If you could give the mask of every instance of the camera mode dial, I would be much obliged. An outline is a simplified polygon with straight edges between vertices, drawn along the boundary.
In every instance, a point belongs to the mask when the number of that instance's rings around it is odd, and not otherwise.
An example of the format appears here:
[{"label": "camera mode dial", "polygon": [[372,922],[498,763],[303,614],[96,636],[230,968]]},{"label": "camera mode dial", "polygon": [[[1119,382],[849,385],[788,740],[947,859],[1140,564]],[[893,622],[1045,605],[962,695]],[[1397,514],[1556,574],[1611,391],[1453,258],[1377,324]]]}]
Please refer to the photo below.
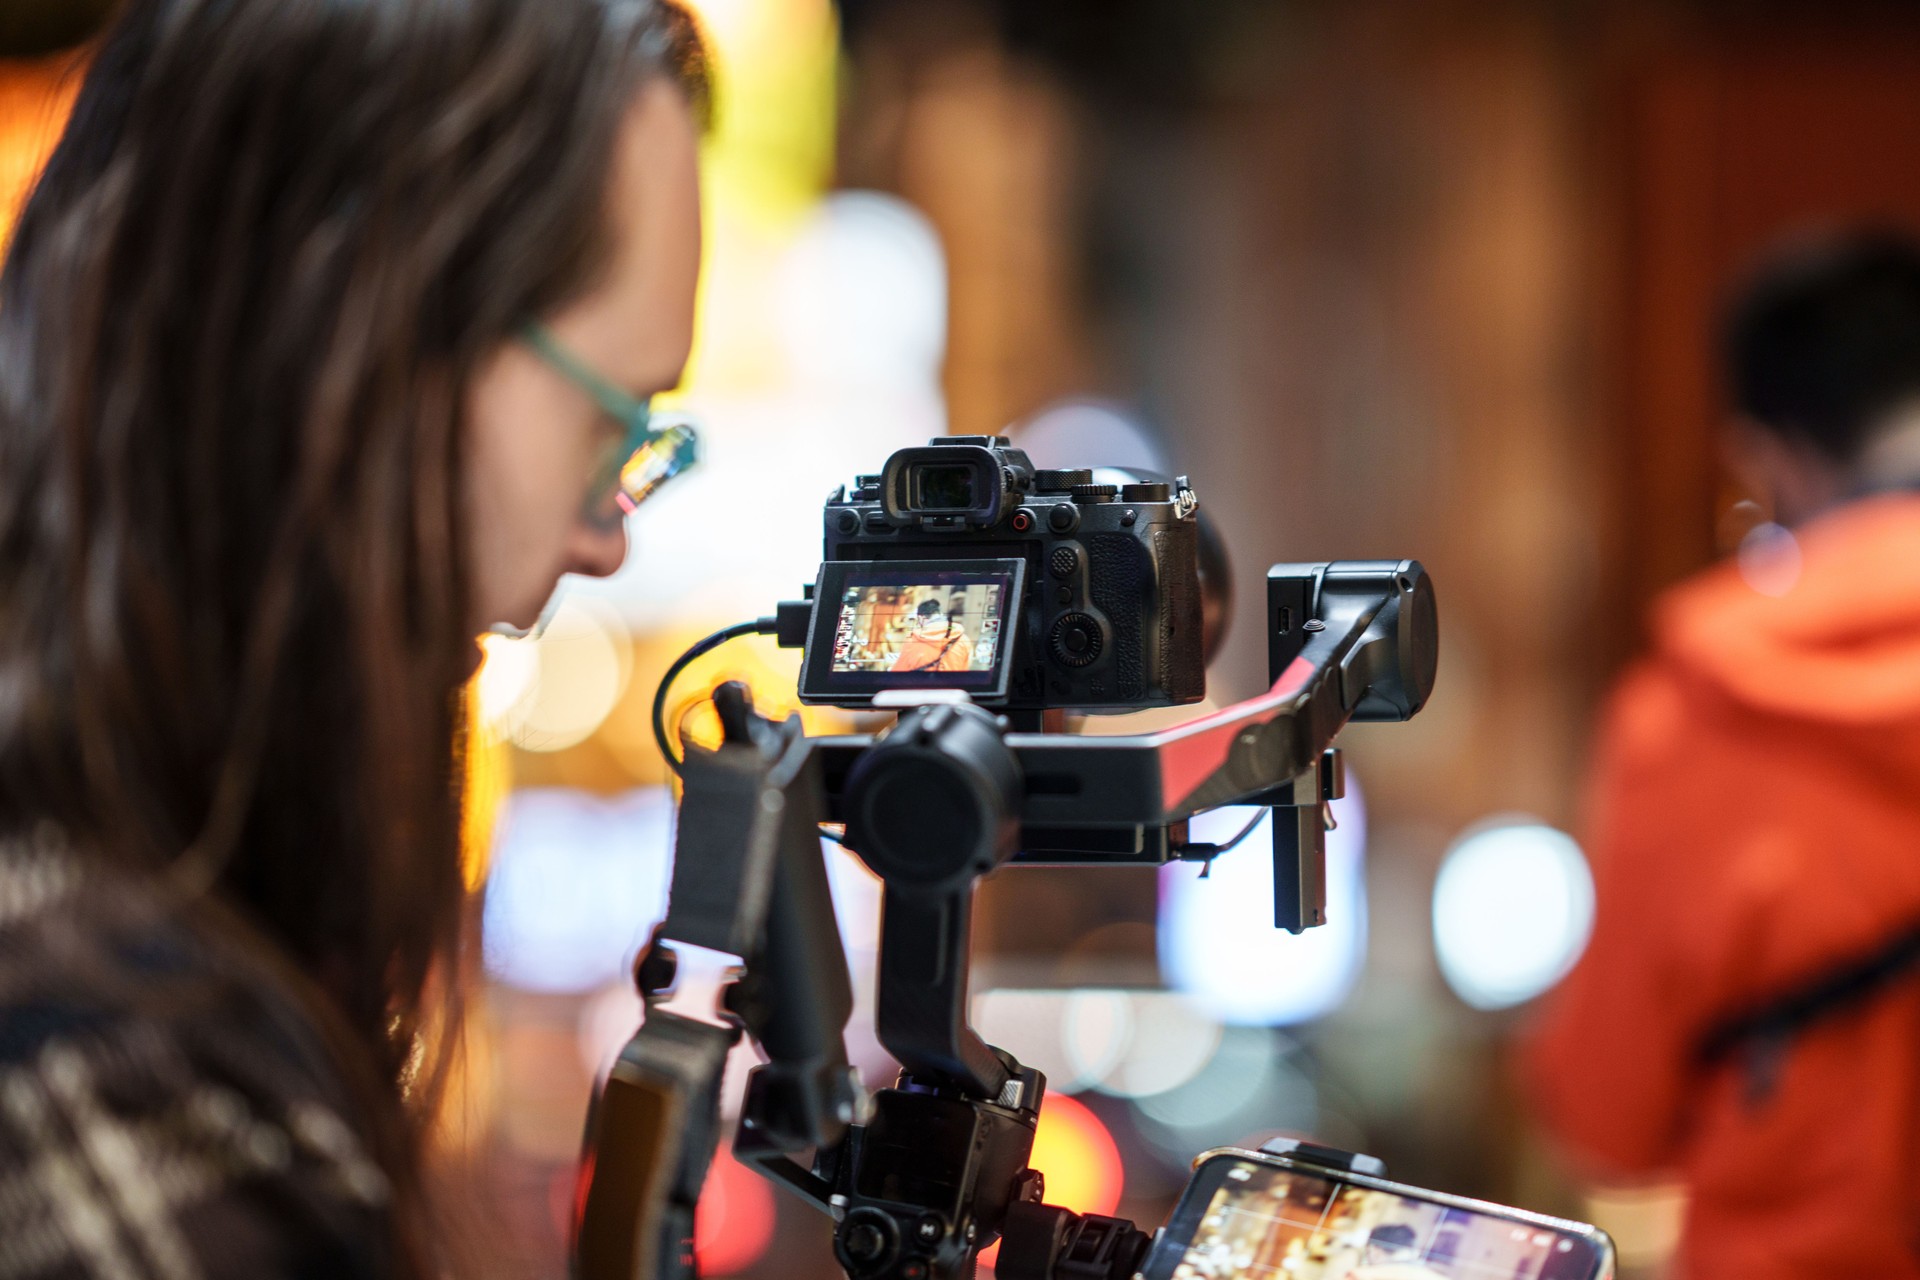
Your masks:
[{"label": "camera mode dial", "polygon": [[1075,503],[1095,503],[1115,500],[1119,495],[1119,486],[1108,484],[1087,483],[1074,485],[1070,493]]},{"label": "camera mode dial", "polygon": [[1033,483],[1036,492],[1062,492],[1071,490],[1077,486],[1091,483],[1093,479],[1092,469],[1044,469],[1035,472]]},{"label": "camera mode dial", "polygon": [[1055,660],[1068,667],[1079,668],[1088,666],[1098,658],[1104,646],[1102,630],[1098,621],[1086,613],[1070,613],[1062,616],[1056,621],[1049,634],[1049,649]]}]

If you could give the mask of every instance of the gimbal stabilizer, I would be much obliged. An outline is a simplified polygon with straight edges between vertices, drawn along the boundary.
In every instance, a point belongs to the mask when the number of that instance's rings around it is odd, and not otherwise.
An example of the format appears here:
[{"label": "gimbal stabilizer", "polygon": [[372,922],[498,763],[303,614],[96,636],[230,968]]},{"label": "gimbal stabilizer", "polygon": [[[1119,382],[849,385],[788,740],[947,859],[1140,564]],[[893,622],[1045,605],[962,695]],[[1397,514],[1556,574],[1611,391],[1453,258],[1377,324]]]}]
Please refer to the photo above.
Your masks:
[{"label": "gimbal stabilizer", "polygon": [[[835,1257],[854,1280],[944,1280],[971,1275],[978,1249],[1001,1237],[998,1273],[1009,1280],[1131,1276],[1148,1238],[1123,1220],[1083,1216],[1043,1204],[1043,1178],[1027,1165],[1046,1082],[1003,1050],[986,1045],[967,1023],[969,924],[974,881],[1005,862],[1153,864],[1217,852],[1186,842],[1186,819],[1221,804],[1272,806],[1277,925],[1295,931],[1324,922],[1324,806],[1338,791],[1332,738],[1348,720],[1406,720],[1431,691],[1438,656],[1433,587],[1417,561],[1275,566],[1268,575],[1269,692],[1163,732],[1110,738],[1029,732],[960,698],[918,701],[879,737],[806,738],[795,719],[778,725],[755,716],[740,685],[716,693],[725,739],[716,751],[689,750],[669,913],[635,973],[650,1012],[614,1067],[592,1117],[574,1265],[585,1280],[691,1276],[692,1209],[714,1148],[720,1066],[743,1027],[769,1058],[749,1076],[734,1153],[833,1217]],[[853,1001],[819,846],[820,823],[833,821],[884,885],[876,1021],[879,1040],[904,1067],[897,1084],[864,1100],[842,1039]],[[667,1009],[679,947],[707,948],[742,960],[715,1008]]]}]

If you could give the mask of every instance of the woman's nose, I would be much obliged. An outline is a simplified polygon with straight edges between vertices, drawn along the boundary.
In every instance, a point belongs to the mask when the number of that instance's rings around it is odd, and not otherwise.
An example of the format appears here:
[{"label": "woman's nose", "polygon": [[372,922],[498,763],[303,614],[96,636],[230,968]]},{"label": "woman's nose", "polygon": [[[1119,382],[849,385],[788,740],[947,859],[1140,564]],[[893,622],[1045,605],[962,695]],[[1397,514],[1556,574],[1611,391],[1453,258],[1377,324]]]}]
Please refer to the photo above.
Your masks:
[{"label": "woman's nose", "polygon": [[628,539],[625,519],[616,518],[605,523],[584,519],[576,523],[569,549],[567,572],[596,577],[608,577],[620,568],[628,553]]}]

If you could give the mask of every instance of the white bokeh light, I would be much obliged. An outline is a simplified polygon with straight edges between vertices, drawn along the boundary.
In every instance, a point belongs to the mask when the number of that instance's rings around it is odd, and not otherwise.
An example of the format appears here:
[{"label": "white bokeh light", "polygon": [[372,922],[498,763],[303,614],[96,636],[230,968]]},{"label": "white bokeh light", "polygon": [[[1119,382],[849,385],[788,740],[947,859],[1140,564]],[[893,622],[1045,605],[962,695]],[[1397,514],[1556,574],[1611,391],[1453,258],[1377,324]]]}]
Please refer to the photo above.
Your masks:
[{"label": "white bokeh light", "polygon": [[[1296,936],[1276,928],[1273,921],[1273,873],[1269,816],[1235,849],[1217,858],[1205,879],[1191,864],[1171,864],[1161,872],[1160,962],[1170,984],[1215,1018],[1234,1025],[1288,1025],[1319,1017],[1339,1004],[1352,986],[1364,957],[1367,921],[1364,887],[1365,810],[1360,794],[1350,778],[1348,794],[1332,806],[1338,826],[1326,836],[1327,923]],[[1224,841],[1238,832],[1255,810],[1237,806],[1199,815],[1190,826],[1195,841]]]},{"label": "white bokeh light", "polygon": [[1068,999],[1058,1028],[1067,1059],[1073,1068],[1077,1088],[1087,1087],[1113,1073],[1132,1040],[1133,1030],[1132,1007],[1128,992],[1114,990],[1087,989],[1073,992]]},{"label": "white bokeh light", "polygon": [[482,720],[491,728],[504,735],[522,719],[524,706],[538,682],[539,666],[537,647],[532,641],[494,634],[482,638],[484,662],[477,677],[478,712]]},{"label": "white bokeh light", "polygon": [[976,1031],[991,1044],[1007,1049],[1025,1065],[1043,1072],[1051,1092],[1076,1093],[1091,1084],[1093,1078],[1082,1072],[1069,1054],[1062,1033],[1071,994],[1065,991],[992,989],[973,996],[971,1003],[971,1021]]},{"label": "white bokeh light", "polygon": [[624,692],[632,663],[622,620],[606,603],[571,588],[561,594],[539,638],[512,639],[492,634],[483,641],[486,660],[477,680],[481,719],[500,737],[530,751],[557,751],[584,741],[606,719]]},{"label": "white bokeh light", "polygon": [[575,993],[590,991],[621,978],[654,924],[664,916],[673,818],[672,796],[666,788],[644,788],[605,800],[571,789],[525,788],[510,796],[497,829],[483,924],[486,969],[496,980],[513,987],[536,992]]},{"label": "white bokeh light", "polygon": [[1222,1026],[1175,992],[1104,989],[1055,990],[992,989],[974,996],[970,1017],[983,1037],[1046,1073],[1050,1090],[1069,1094],[1090,1088],[1114,1096],[1133,1098],[1164,1093],[1188,1083],[1206,1067],[1222,1040]]},{"label": "white bokeh light", "polygon": [[[1191,1080],[1209,1063],[1221,1041],[1222,1026],[1178,993],[1149,991],[1126,994],[1126,1038],[1123,1048],[1113,1056],[1112,1064],[1093,1084],[1100,1092],[1130,1098],[1166,1092]],[[1084,1052],[1085,1045],[1069,1042],[1069,1056]]]},{"label": "white bokeh light", "polygon": [[1754,591],[1773,597],[1780,597],[1789,593],[1798,581],[1802,571],[1803,559],[1799,541],[1790,530],[1777,523],[1767,522],[1756,525],[1740,540],[1735,559],[1740,576]]},{"label": "white bokeh light", "polygon": [[782,262],[776,292],[783,341],[797,377],[805,384],[918,393],[937,387],[945,350],[947,305],[945,258],[937,233],[923,213],[893,195],[872,191],[842,191],[827,197],[810,217]]},{"label": "white bokeh light", "polygon": [[1481,823],[1462,834],[1445,855],[1433,893],[1433,930],[1439,967],[1448,984],[1468,1005],[1485,1010],[1504,1008],[1532,999],[1564,977],[1583,951],[1593,920],[1592,878],[1579,845],[1565,833],[1526,817],[1507,817]]}]

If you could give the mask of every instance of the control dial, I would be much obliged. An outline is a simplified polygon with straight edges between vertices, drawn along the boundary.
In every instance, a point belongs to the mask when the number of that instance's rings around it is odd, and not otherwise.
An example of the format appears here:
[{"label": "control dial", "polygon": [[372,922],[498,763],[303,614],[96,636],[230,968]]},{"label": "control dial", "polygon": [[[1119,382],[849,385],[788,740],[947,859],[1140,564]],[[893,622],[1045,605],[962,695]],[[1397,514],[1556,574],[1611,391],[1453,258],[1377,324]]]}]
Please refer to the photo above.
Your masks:
[{"label": "control dial", "polygon": [[1033,482],[1035,491],[1043,493],[1069,491],[1076,486],[1091,483],[1093,479],[1093,472],[1089,469],[1045,469],[1036,471]]},{"label": "control dial", "polygon": [[1049,635],[1049,649],[1055,660],[1068,667],[1078,668],[1088,666],[1099,657],[1104,645],[1102,630],[1098,621],[1090,615],[1075,612],[1063,615],[1055,623]]}]

